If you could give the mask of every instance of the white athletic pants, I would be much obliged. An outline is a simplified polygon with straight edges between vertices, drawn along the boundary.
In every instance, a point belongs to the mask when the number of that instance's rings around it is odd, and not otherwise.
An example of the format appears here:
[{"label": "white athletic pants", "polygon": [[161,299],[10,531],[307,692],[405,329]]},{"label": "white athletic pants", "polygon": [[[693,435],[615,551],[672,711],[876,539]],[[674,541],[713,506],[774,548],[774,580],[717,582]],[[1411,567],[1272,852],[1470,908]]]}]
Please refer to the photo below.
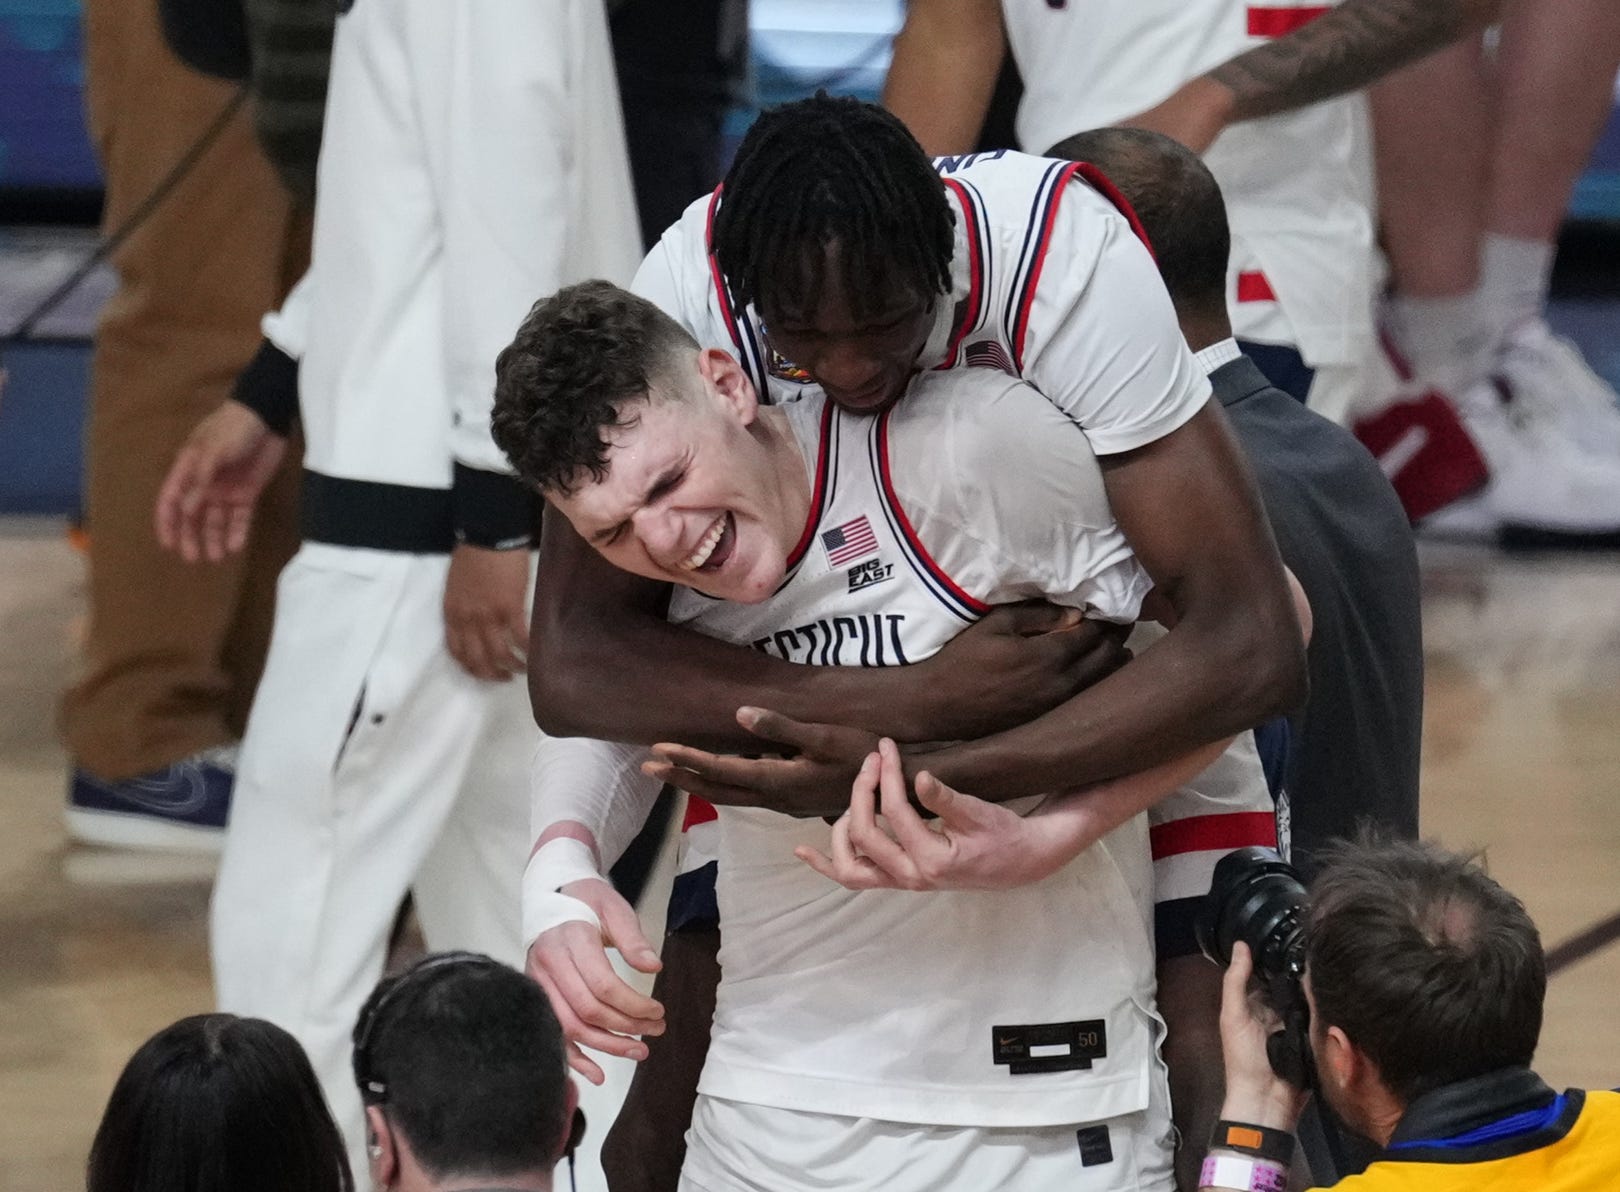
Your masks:
[{"label": "white athletic pants", "polygon": [[243,741],[226,844],[212,906],[211,945],[220,1009],[268,1019],[288,1029],[305,1046],[364,1185],[362,1115],[351,1067],[351,1034],[359,1009],[383,972],[390,928],[404,893],[411,889],[427,943],[432,950],[470,948],[520,966],[519,890],[527,851],[527,769],[536,738],[523,679],[487,684],[463,672],[445,650],[441,605],[449,559],[305,544],[281,576],[271,648]]},{"label": "white athletic pants", "polygon": [[1148,1108],[1101,1122],[1040,1128],[939,1127],[843,1117],[734,1102],[699,1094],[687,1136],[688,1149],[678,1186],[679,1192],[1023,1192],[1174,1192],[1173,1148],[1168,1091],[1161,1062],[1156,1059]]}]

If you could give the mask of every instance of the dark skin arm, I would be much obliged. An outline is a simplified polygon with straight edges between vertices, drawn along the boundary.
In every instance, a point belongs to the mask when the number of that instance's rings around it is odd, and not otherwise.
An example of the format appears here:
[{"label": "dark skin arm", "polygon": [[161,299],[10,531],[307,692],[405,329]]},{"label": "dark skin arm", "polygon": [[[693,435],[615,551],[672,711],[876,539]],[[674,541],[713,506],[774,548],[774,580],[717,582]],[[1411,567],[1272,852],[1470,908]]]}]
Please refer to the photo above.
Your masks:
[{"label": "dark skin arm", "polygon": [[1285,112],[1362,89],[1386,75],[1496,20],[1502,0],[1346,0],[1301,28],[1233,58],[1185,84],[1161,104],[1124,123],[1163,132],[1202,153],[1227,125]]},{"label": "dark skin arm", "polygon": [[1200,954],[1162,959],[1157,966],[1158,1007],[1167,1027],[1162,1053],[1168,1069],[1173,1118],[1181,1139],[1175,1155],[1177,1187],[1195,1191],[1211,1131],[1218,1118],[1224,1091],[1219,1024],[1222,970]]},{"label": "dark skin arm", "polygon": [[[1034,604],[1001,608],[928,662],[909,667],[873,669],[801,666],[671,625],[665,619],[669,587],[616,570],[580,539],[565,519],[548,510],[544,522],[530,640],[529,685],[536,721],[551,736],[588,736],[645,744],[674,739],[721,751],[759,751],[763,744],[737,724],[739,706],[768,705],[798,719],[870,729],[907,741],[956,739],[989,733],[1040,714],[1124,661],[1123,634],[1115,627],[1080,621],[1075,611]],[[831,811],[847,802],[849,780],[843,779]],[[767,798],[762,805],[790,809]]]}]

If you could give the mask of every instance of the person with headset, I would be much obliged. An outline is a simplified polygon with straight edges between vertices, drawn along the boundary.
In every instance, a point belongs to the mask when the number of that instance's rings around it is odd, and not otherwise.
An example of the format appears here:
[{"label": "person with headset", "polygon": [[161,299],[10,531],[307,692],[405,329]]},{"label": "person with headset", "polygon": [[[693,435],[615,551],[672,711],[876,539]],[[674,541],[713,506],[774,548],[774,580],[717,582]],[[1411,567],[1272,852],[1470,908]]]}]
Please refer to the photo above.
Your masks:
[{"label": "person with headset", "polygon": [[381,981],[362,1008],[353,1032],[353,1070],[365,1109],[370,1177],[376,1188],[407,1192],[550,1192],[554,1166],[565,1156],[571,1161],[585,1125],[565,1059],[563,1033],[543,991],[519,972],[479,953],[451,952],[429,956],[401,974]]}]

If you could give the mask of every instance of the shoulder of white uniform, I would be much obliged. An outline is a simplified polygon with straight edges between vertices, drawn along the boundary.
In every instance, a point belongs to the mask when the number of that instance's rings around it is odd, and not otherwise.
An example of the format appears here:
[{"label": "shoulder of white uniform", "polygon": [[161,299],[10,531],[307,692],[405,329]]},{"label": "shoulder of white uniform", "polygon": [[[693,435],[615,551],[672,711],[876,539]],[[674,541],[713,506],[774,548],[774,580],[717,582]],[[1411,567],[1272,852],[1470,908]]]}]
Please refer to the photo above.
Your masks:
[{"label": "shoulder of white uniform", "polygon": [[[986,214],[991,227],[1015,226],[1021,229],[1039,221],[1048,199],[1056,200],[1059,210],[1071,207],[1104,216],[1121,217],[1113,202],[1098,191],[1085,176],[1087,169],[1079,163],[1009,151],[935,160],[943,180],[965,183],[986,206]],[[964,163],[954,168],[952,162]]]},{"label": "shoulder of white uniform", "polygon": [[706,292],[709,281],[708,259],[709,255],[709,222],[713,195],[711,191],[692,201],[678,219],[663,232],[655,246],[655,250],[661,252],[668,262],[671,272],[683,281]]},{"label": "shoulder of white uniform", "polygon": [[1074,423],[1028,383],[995,370],[980,368],[960,368],[923,373],[915,381],[892,417],[891,434],[895,450],[914,453],[976,478],[990,479],[1025,461],[1071,450],[1090,453],[1084,437]]}]

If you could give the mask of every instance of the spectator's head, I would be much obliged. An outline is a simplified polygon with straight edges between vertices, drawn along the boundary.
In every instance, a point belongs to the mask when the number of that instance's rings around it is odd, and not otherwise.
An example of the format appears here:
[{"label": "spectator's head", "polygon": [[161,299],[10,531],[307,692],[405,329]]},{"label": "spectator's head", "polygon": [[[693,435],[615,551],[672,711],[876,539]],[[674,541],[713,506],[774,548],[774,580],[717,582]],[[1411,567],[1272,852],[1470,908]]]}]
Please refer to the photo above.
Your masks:
[{"label": "spectator's head", "polygon": [[1349,1124],[1377,1140],[1412,1100],[1436,1088],[1503,1069],[1530,1066],[1542,1023],[1546,968],[1538,932],[1521,903],[1488,876],[1473,858],[1445,852],[1427,843],[1346,845],[1330,855],[1312,887],[1307,934],[1306,988],[1312,1011],[1311,1040],[1325,1093]]},{"label": "spectator's head", "polygon": [[896,117],[874,104],[822,94],[763,112],[745,136],[727,176],[713,227],[713,248],[737,309],[754,303],[765,324],[772,349],[819,383],[834,402],[858,412],[877,409],[900,397],[930,330],[937,302],[949,292],[955,221],[940,178],[916,140]]},{"label": "spectator's head", "polygon": [[577,1105],[577,1093],[567,1072],[562,1031],[544,993],[528,977],[485,956],[466,952],[430,956],[402,974],[379,983],[361,1011],[354,1032],[353,1068],[365,1108],[372,1177],[378,1187],[422,1192],[477,1179],[514,1187],[550,1189],[552,1169],[566,1150]]},{"label": "spectator's head", "polygon": [[702,349],[653,303],[601,281],[570,286],[535,306],[497,362],[493,434],[519,474],[537,487],[599,553],[624,571],[700,589],[714,597],[749,602],[766,598],[780,583],[808,512],[809,484],[792,478],[804,468],[791,435],[774,432],[744,371],[727,352]]},{"label": "spectator's head", "polygon": [[307,1057],[291,1034],[267,1022],[224,1013],[187,1017],[158,1033],[134,1053],[115,1086],[90,1150],[86,1192],[348,1192],[354,1187],[340,1134],[328,1110]]},{"label": "spectator's head", "polygon": [[1221,188],[1198,155],[1168,136],[1141,129],[1114,127],[1090,130],[1071,136],[1052,148],[1050,156],[1089,162],[1104,173],[1132,205],[1154,251],[1156,261],[1174,305],[1185,337],[1196,351],[1231,335],[1226,303],[1226,276],[1231,241]]}]

